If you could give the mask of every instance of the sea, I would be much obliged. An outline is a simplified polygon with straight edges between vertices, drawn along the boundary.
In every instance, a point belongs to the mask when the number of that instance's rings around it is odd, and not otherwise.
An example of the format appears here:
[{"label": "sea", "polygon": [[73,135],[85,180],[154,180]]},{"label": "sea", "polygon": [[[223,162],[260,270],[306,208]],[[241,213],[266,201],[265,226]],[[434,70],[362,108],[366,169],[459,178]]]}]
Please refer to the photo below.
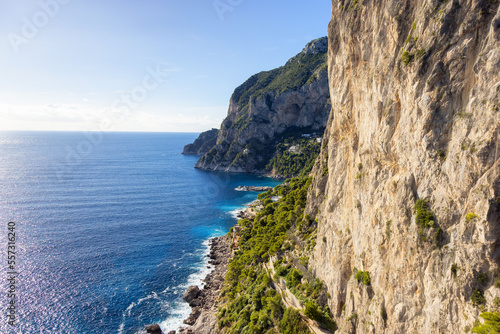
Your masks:
[{"label": "sea", "polygon": [[0,333],[14,334],[51,333],[100,334],[104,333],[142,334],[146,325],[159,323],[164,332],[177,329],[190,312],[190,308],[181,298],[189,285],[203,286],[202,279],[212,270],[207,258],[209,239],[227,233],[236,221],[235,213],[257,197],[257,193],[236,191],[239,185],[276,186],[280,182],[265,177],[198,170],[193,167],[199,157],[180,155],[184,145],[192,142],[198,135],[193,133],[8,132],[0,132],[0,308]]}]

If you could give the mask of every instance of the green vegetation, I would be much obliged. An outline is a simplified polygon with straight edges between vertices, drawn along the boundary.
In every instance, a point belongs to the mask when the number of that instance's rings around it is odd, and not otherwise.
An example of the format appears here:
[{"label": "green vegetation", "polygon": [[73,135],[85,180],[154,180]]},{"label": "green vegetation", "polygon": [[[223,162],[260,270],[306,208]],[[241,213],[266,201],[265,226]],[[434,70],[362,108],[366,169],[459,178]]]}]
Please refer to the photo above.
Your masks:
[{"label": "green vegetation", "polygon": [[261,72],[252,76],[244,83],[235,90],[231,99],[236,103],[240,110],[245,109],[251,100],[258,99],[265,96],[267,92],[273,91],[279,94],[288,90],[295,90],[315,80],[317,71],[327,70],[327,53],[321,54],[309,54],[311,55],[300,54],[295,58],[291,59],[287,64],[279,68],[269,71]]},{"label": "green vegetation", "polygon": [[359,284],[359,282],[362,282],[364,285],[369,286],[370,284],[370,275],[368,271],[357,271],[355,275],[355,277]]},{"label": "green vegetation", "polygon": [[486,301],[484,295],[484,291],[480,289],[474,289],[472,293],[470,298],[472,302],[476,305],[480,305],[485,303]]},{"label": "green vegetation", "polygon": [[289,307],[285,312],[285,313],[282,319],[278,324],[278,328],[281,333],[292,334],[306,334],[310,332],[306,324],[303,322],[299,311],[295,310]]},{"label": "green vegetation", "polygon": [[392,232],[391,228],[392,224],[392,220],[390,220],[386,222],[386,233],[387,239],[391,239],[390,238]]},{"label": "green vegetation", "polygon": [[500,268],[497,268],[494,272],[494,281],[495,279],[494,285],[496,288],[500,288]]},{"label": "green vegetation", "polygon": [[435,222],[434,221],[434,215],[430,209],[429,204],[427,199],[418,199],[414,207],[414,208],[416,215],[416,220],[417,224],[421,227],[427,228],[434,227]]},{"label": "green vegetation", "polygon": [[380,315],[384,322],[386,321],[388,316],[387,317],[387,312],[385,308],[383,307],[381,307]]},{"label": "green vegetation", "polygon": [[416,212],[416,222],[419,227],[418,232],[421,239],[426,242],[425,229],[430,228],[434,228],[434,242],[436,246],[440,246],[443,239],[443,232],[442,230],[435,221],[435,217],[433,213],[430,209],[429,203],[427,199],[418,199],[415,204],[414,209],[415,214]]},{"label": "green vegetation", "polygon": [[497,312],[484,312],[479,315],[485,320],[484,324],[476,324],[474,328],[472,330],[473,333],[484,334],[495,334],[500,333],[500,314]]},{"label": "green vegetation", "polygon": [[480,284],[485,285],[488,281],[488,276],[487,274],[483,272],[479,272],[478,275],[477,280]]},{"label": "green vegetation", "polygon": [[323,170],[321,177],[323,177],[327,175],[328,175],[329,171],[328,166],[328,164],[326,163]]},{"label": "green vegetation", "polygon": [[437,154],[439,158],[442,162],[445,162],[447,157],[446,154],[446,152],[440,149],[439,148]]},{"label": "green vegetation", "polygon": [[[297,310],[285,309],[280,296],[272,286],[272,278],[261,264],[274,254],[281,257],[274,264],[276,275],[284,277],[288,289],[293,293],[305,304],[309,306],[307,313],[314,317],[326,328],[335,324],[331,318],[329,309],[320,302],[325,299],[320,297],[325,295],[322,282],[318,280],[310,282],[305,279],[302,271],[291,263],[288,263],[283,255],[289,249],[295,249],[295,241],[289,238],[290,231],[295,231],[307,247],[311,247],[315,239],[316,221],[308,215],[304,215],[307,193],[313,178],[297,178],[287,180],[281,185],[258,196],[264,207],[252,220],[244,219],[237,222],[241,228],[239,247],[228,267],[228,271],[222,293],[225,304],[218,312],[219,326],[226,333],[241,333],[264,334],[276,327],[280,333],[310,333]],[[272,196],[283,196],[277,203],[271,200]],[[307,266],[308,258],[302,257],[299,261]]]},{"label": "green vegetation", "polygon": [[[314,165],[314,163],[320,151],[321,144],[314,139],[297,139],[294,137],[286,138],[286,141],[277,145],[277,153],[270,161],[266,167],[267,170],[274,170],[277,175],[281,175],[286,177],[301,176],[307,176],[311,171]],[[292,147],[295,146],[297,153],[288,151]]]},{"label": "green vegetation", "polygon": [[413,38],[413,33],[416,28],[416,25],[417,21],[415,20],[412,25],[408,36],[407,37],[405,41],[405,44],[409,43],[412,39],[415,41],[419,38],[417,37]]},{"label": "green vegetation", "polygon": [[415,56],[407,51],[404,51],[400,60],[405,66],[408,66],[411,61],[413,60],[414,57]]},{"label": "green vegetation", "polygon": [[467,222],[471,222],[473,220],[477,218],[479,218],[478,215],[472,212],[473,213],[468,213],[466,216],[466,220]]},{"label": "green vegetation", "polygon": [[304,314],[309,318],[315,320],[319,323],[321,327],[332,330],[336,330],[336,324],[332,319],[329,313],[329,309],[323,309],[314,301],[309,300],[305,304],[305,310]]},{"label": "green vegetation", "polygon": [[453,263],[451,267],[451,271],[454,278],[458,277],[457,276],[458,267],[456,263]]},{"label": "green vegetation", "polygon": [[426,50],[422,48],[423,49],[419,49],[416,51],[416,55],[417,59],[419,59],[423,57],[425,55],[426,51]]}]

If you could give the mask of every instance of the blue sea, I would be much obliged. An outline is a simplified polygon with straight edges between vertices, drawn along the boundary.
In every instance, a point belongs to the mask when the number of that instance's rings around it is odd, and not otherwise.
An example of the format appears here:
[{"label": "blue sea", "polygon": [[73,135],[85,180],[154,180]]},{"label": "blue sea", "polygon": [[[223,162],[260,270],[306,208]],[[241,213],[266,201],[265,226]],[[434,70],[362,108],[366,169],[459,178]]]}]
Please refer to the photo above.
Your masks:
[{"label": "blue sea", "polygon": [[[185,289],[191,285],[201,285],[204,277],[210,271],[206,256],[209,238],[225,234],[236,221],[233,212],[257,197],[256,193],[234,191],[238,185],[278,185],[277,181],[264,177],[203,171],[192,168],[198,157],[181,155],[182,147],[196,139],[197,134],[159,133],[78,133],[38,132],[0,132],[0,267],[2,279],[0,286],[0,333],[52,333],[98,334],[107,333],[132,334],[145,333],[144,326],[158,322],[165,332],[176,329],[190,313],[190,308],[181,300]],[[7,246],[8,222],[15,222],[16,242],[16,328],[7,325],[7,289]]]}]

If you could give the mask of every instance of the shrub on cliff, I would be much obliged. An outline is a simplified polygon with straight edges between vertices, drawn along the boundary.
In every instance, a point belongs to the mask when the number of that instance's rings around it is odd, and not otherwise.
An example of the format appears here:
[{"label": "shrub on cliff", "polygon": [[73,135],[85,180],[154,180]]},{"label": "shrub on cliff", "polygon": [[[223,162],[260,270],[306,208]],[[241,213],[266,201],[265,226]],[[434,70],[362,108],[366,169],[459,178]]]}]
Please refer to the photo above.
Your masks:
[{"label": "shrub on cliff", "polygon": [[474,333],[483,334],[491,334],[500,333],[500,314],[497,312],[484,312],[479,315],[485,320],[485,323],[477,326],[472,329],[473,334]]},{"label": "shrub on cliff", "polygon": [[[287,177],[298,176],[305,176],[309,174],[320,151],[321,144],[315,140],[307,139],[298,139],[292,138],[288,146],[281,143],[277,145],[277,154],[270,161],[266,167],[267,170],[273,170],[278,175]],[[295,146],[300,148],[300,152],[296,153],[288,151],[290,146]]]},{"label": "shrub on cliff", "polygon": [[484,304],[486,301],[485,297],[484,296],[484,291],[480,289],[475,289],[472,293],[470,298],[472,302],[476,305]]},{"label": "shrub on cliff", "polygon": [[[284,243],[287,238],[286,234],[291,226],[302,219],[307,195],[307,190],[311,183],[311,178],[299,178],[289,180],[274,190],[260,197],[262,201],[277,195],[284,197],[278,202],[269,202],[263,210],[256,215],[253,222],[242,220],[239,224],[243,229],[241,233],[240,248],[228,266],[228,271],[222,293],[227,300],[227,304],[221,310],[218,315],[220,328],[229,333],[263,333],[282,322],[284,308],[280,297],[272,287],[269,275],[260,264],[282,249]],[[299,285],[302,277],[302,273],[279,261],[275,267],[277,272],[284,276],[291,285]],[[288,331],[283,333],[309,333]],[[284,322],[283,326],[288,327]]]},{"label": "shrub on cliff", "polygon": [[414,207],[414,208],[416,215],[416,220],[417,224],[421,227],[426,228],[434,227],[435,222],[434,221],[434,215],[430,208],[429,204],[427,199],[418,199]]},{"label": "shrub on cliff", "polygon": [[331,317],[328,309],[324,310],[319,307],[314,301],[309,300],[305,304],[305,311],[304,313],[307,317],[316,321],[324,328],[332,330],[336,330],[336,325],[334,321],[333,321]]},{"label": "shrub on cliff", "polygon": [[478,215],[472,212],[470,214],[469,212],[466,216],[466,221],[469,222],[470,222],[475,219],[478,218]]},{"label": "shrub on cliff", "polygon": [[284,314],[283,318],[278,325],[278,328],[281,333],[294,334],[306,334],[310,333],[310,332],[306,324],[302,320],[300,313],[296,310],[291,308],[287,308]]},{"label": "shrub on cliff", "polygon": [[286,280],[287,287],[290,288],[295,287],[301,283],[301,280],[303,276],[301,272],[294,268],[286,275],[285,281]]},{"label": "shrub on cliff", "polygon": [[355,277],[359,284],[359,282],[361,282],[365,285],[368,286],[371,284],[370,275],[368,271],[357,271]]}]

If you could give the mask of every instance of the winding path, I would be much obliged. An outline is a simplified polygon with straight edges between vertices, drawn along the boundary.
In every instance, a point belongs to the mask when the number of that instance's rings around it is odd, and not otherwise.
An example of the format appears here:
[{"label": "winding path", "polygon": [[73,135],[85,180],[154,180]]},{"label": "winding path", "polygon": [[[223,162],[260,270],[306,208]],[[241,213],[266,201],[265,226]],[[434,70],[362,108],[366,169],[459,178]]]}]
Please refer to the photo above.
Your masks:
[{"label": "winding path", "polygon": [[[279,282],[275,282],[272,278],[272,280],[277,292],[282,296],[282,299],[286,307],[290,307],[300,312],[302,318],[305,322],[311,331],[316,334],[332,334],[332,332],[328,330],[321,328],[317,322],[305,316],[303,313],[304,310],[302,305],[298,298],[287,288],[284,279],[280,277]],[[266,270],[271,270],[271,278],[275,275],[274,264],[270,258],[269,263],[265,263],[264,266]]]}]

